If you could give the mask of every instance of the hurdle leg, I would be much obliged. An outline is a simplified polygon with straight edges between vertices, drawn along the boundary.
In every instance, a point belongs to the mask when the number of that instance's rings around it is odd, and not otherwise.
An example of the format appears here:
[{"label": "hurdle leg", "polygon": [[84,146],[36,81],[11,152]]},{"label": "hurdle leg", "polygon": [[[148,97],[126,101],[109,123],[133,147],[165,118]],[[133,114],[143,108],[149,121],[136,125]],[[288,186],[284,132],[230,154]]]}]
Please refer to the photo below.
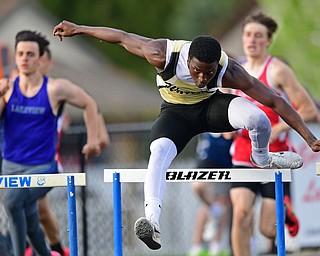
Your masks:
[{"label": "hurdle leg", "polygon": [[68,191],[68,209],[69,227],[69,231],[70,251],[70,256],[78,256],[77,226],[76,211],[76,197],[74,181],[74,176],[69,176],[67,177]]},{"label": "hurdle leg", "polygon": [[122,256],[122,219],[121,198],[121,188],[120,177],[120,173],[114,173],[113,176],[113,190],[114,210],[114,256]]},{"label": "hurdle leg", "polygon": [[284,224],[284,194],[283,189],[282,174],[281,172],[277,172],[276,174],[275,172],[275,187],[276,207],[276,218],[277,238],[277,255],[280,256],[285,256],[286,254],[285,245]]}]

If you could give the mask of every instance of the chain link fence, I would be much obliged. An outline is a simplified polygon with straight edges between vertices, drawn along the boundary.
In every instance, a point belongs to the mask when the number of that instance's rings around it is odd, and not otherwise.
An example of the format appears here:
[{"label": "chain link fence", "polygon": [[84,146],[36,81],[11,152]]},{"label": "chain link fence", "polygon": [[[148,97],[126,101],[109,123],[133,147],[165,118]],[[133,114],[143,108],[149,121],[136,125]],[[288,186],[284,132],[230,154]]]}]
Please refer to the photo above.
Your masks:
[{"label": "chain link fence", "polygon": [[[114,255],[113,204],[113,192],[112,183],[104,183],[103,178],[104,169],[110,169],[110,171],[117,169],[147,168],[147,163],[149,155],[149,134],[152,123],[127,123],[125,124],[113,124],[107,126],[111,140],[111,145],[103,151],[102,155],[86,163],[81,152],[86,140],[86,132],[84,127],[80,126],[72,127],[62,136],[61,145],[61,155],[64,168],[67,173],[82,172],[87,173],[87,187],[76,187],[78,240],[79,256],[99,256]],[[193,192],[190,183],[167,183],[160,223],[162,234],[162,248],[158,251],[151,251],[135,236],[133,228],[135,222],[139,217],[144,216],[143,196],[143,184],[137,183],[121,183],[122,190],[123,256],[144,256],[148,255],[167,256],[180,256],[185,255],[191,247],[197,212],[200,202]],[[67,188],[58,187],[51,190],[48,194],[52,209],[59,221],[63,246],[69,246]],[[174,161],[170,168],[195,168],[195,158],[196,138],[194,138]],[[8,233],[9,226],[4,208],[0,203],[0,256],[13,256],[12,251],[7,250],[10,245],[10,239]],[[267,240],[258,232],[256,224],[256,250],[260,252],[265,251],[268,244]],[[257,202],[255,223],[258,222],[259,210],[259,197]],[[5,190],[0,189],[0,200],[3,201]],[[301,255],[305,255],[300,251]]]},{"label": "chain link fence", "polygon": [[[149,155],[149,134],[152,123],[140,123],[136,124],[114,124],[107,127],[110,135],[111,145],[103,151],[102,155],[85,164],[81,153],[82,147],[87,139],[84,127],[72,127],[62,136],[61,145],[61,155],[65,172],[87,172],[87,187],[76,187],[77,203],[77,219],[79,256],[105,256],[114,254],[113,225],[113,194],[112,183],[103,183],[103,169],[132,168],[146,168]],[[165,195],[160,223],[162,232],[162,248],[156,252],[151,252],[134,234],[133,227],[137,218],[144,216],[143,195],[143,183],[123,183],[122,186],[123,254],[132,256],[153,255],[183,255],[190,249],[196,213],[199,202],[193,194],[190,183],[168,183]],[[52,188],[49,194],[52,209],[59,221],[62,240],[64,246],[69,246],[67,188]],[[176,158],[171,168],[193,168],[195,164],[194,159],[196,142],[194,138],[189,144],[181,155]],[[5,211],[1,205],[0,232],[4,236],[8,233],[8,227]],[[0,190],[0,197],[2,201],[6,190]]]}]

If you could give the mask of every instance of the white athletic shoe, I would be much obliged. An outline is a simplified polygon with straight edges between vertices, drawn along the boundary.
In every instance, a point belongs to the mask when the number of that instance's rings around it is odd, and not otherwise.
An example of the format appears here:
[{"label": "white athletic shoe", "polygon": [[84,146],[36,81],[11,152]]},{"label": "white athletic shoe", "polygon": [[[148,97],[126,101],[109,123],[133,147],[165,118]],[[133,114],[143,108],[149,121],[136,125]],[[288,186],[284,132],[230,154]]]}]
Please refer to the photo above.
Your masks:
[{"label": "white athletic shoe", "polygon": [[283,152],[273,152],[275,153],[270,152],[269,154],[269,158],[266,165],[262,166],[258,164],[253,160],[252,156],[252,154],[250,158],[253,164],[255,164],[257,167],[271,169],[296,169],[300,168],[303,164],[303,160],[302,160],[301,156],[296,153],[287,151]]},{"label": "white athletic shoe", "polygon": [[134,229],[136,236],[146,244],[149,248],[153,250],[157,250],[161,248],[161,243],[160,238],[161,240],[161,234],[159,225],[157,223],[150,221],[146,218],[144,217],[140,217],[135,223]]}]

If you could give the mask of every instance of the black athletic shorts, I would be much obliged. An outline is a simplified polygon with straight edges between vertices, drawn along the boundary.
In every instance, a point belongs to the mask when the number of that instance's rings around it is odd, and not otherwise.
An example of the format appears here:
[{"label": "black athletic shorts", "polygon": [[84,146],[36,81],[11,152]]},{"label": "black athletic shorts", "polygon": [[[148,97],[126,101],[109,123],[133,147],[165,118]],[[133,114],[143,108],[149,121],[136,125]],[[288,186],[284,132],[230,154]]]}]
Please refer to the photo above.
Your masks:
[{"label": "black athletic shorts", "polygon": [[[273,182],[268,182],[264,183],[260,182],[232,182],[231,186],[231,190],[233,188],[247,188],[251,190],[254,194],[260,194],[262,198],[268,198],[275,199],[275,183]],[[242,168],[246,169],[249,167],[241,166],[235,166],[232,168]]]},{"label": "black athletic shorts", "polygon": [[159,138],[165,137],[171,139],[177,147],[178,155],[186,145],[195,135],[205,132],[227,132],[235,130],[228,121],[228,108],[231,100],[238,96],[231,94],[227,94],[217,91],[209,98],[198,103],[190,105],[182,104],[175,104],[164,102],[162,104],[160,113],[158,117],[155,121],[151,130],[151,134],[150,136],[151,142]]}]

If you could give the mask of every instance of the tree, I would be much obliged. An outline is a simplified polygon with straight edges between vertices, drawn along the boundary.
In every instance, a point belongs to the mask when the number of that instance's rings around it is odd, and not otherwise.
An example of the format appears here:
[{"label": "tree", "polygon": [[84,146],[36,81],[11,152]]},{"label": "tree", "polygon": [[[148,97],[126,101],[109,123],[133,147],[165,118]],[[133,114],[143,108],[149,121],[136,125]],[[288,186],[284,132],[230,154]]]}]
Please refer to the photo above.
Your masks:
[{"label": "tree", "polygon": [[264,0],[259,0],[264,10],[275,18],[279,25],[279,30],[270,49],[273,55],[284,57],[292,67],[299,79],[316,98],[320,99],[320,78],[318,68],[320,65],[320,21],[319,19],[320,1],[316,0],[307,0],[303,1],[299,0],[284,0],[280,1]]},{"label": "tree", "polygon": [[[231,18],[240,11],[236,0],[200,0],[196,1],[184,0],[164,0],[160,1],[140,0],[111,0],[107,1],[95,0],[56,0],[52,1],[46,0],[36,0],[43,6],[51,12],[61,20],[66,19],[81,24],[109,26],[155,38],[164,37],[190,40],[197,35],[202,34],[210,34],[218,38],[230,25],[234,20]],[[155,69],[149,65],[146,61],[125,51],[119,47],[114,45],[109,45],[107,47],[96,39],[88,38],[88,40],[97,47],[112,61],[117,65],[132,71],[151,81],[154,86]],[[244,0],[247,5],[255,0]]]}]

